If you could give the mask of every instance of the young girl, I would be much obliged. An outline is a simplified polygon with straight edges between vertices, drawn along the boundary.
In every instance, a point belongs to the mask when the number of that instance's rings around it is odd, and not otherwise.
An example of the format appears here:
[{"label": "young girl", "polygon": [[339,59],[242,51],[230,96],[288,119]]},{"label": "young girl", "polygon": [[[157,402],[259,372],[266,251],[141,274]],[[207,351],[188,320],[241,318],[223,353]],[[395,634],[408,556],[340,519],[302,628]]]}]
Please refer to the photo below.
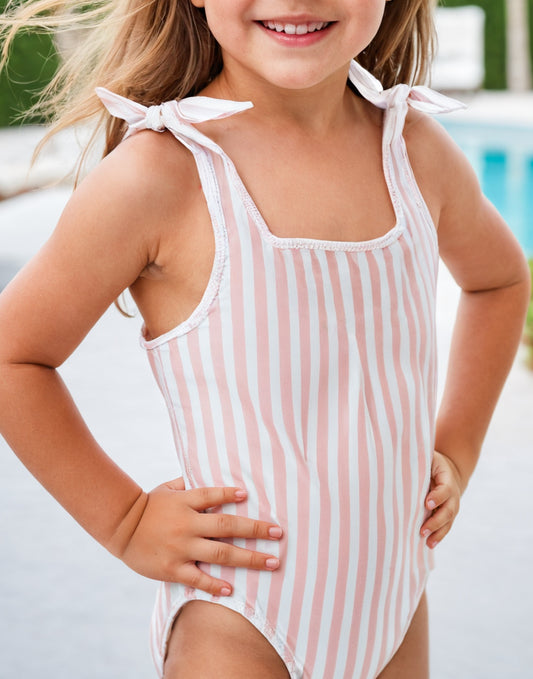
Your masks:
[{"label": "young girl", "polygon": [[[427,71],[432,28],[429,0],[176,0],[130,1],[91,33],[62,82],[78,96],[67,123],[99,111],[107,125],[106,158],[76,189],[51,239],[0,297],[0,422],[3,435],[30,471],[100,543],[140,574],[162,581],[153,618],[152,645],[158,673],[166,678],[421,679],[429,677],[425,591],[432,550],[450,530],[520,336],[529,290],[529,275],[518,244],[480,191],[470,166],[440,127],[425,114],[452,110],[458,104],[427,89],[399,83],[422,81]],[[142,341],[168,407],[184,477],[145,492],[110,460],[88,432],[56,371],[112,301],[128,286],[144,319]],[[435,417],[435,287],[439,252],[463,290],[442,403]],[[16,27],[55,3],[48,0],[5,21]]]}]

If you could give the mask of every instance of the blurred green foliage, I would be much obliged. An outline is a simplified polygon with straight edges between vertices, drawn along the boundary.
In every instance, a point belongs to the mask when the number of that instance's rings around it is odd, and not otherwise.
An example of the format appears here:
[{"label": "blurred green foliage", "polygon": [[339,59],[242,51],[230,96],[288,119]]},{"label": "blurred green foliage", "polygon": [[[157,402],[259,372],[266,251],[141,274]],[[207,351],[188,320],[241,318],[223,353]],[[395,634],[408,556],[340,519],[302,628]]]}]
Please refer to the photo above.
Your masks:
[{"label": "blurred green foliage", "polygon": [[[20,114],[28,110],[37,100],[40,92],[53,76],[58,66],[58,60],[51,36],[43,33],[25,32],[20,33],[15,39],[11,47],[9,59],[7,65],[0,74],[0,127],[20,123]],[[44,122],[39,117],[32,117],[24,120],[31,123]],[[4,10],[7,0],[0,0],[0,11]]]},{"label": "blurred green foliage", "polygon": [[529,30],[530,48],[530,52],[532,69],[533,71],[533,0],[528,0],[528,10]]}]

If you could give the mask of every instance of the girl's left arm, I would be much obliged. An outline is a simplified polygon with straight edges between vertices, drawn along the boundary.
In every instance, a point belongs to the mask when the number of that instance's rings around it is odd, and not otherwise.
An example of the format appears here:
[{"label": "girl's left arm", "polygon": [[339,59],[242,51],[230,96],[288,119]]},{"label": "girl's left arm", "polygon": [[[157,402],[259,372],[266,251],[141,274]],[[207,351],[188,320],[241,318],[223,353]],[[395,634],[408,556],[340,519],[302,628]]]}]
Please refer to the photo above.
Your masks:
[{"label": "girl's left arm", "polygon": [[425,159],[427,179],[434,178],[433,189],[428,189],[437,223],[440,255],[462,290],[453,334],[445,385],[436,425],[435,455],[433,464],[431,487],[426,499],[426,507],[434,513],[420,528],[429,546],[434,547],[448,532],[459,508],[459,502],[475,467],[490,420],[519,345],[530,295],[530,272],[522,250],[512,233],[492,204],[483,196],[474,171],[461,152],[437,124],[430,121],[423,125],[432,138],[435,149],[433,165]]}]

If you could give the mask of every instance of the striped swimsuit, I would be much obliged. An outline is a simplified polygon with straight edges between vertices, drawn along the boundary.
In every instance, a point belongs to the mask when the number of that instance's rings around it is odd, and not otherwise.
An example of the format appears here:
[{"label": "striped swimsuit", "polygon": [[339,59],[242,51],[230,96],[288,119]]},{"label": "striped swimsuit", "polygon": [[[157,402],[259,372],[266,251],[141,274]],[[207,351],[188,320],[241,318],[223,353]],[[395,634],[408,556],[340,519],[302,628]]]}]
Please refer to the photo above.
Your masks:
[{"label": "striped swimsuit", "polygon": [[147,108],[99,88],[98,93],[111,113],[129,122],[129,134],[141,129],[170,130],[194,155],[213,224],[216,252],[209,282],[200,304],[186,321],[159,338],[142,341],[170,413],[177,450],[187,486],[240,486],[249,491],[246,503],[224,506],[223,510],[279,524],[285,532],[280,543],[234,540],[235,544],[278,555],[282,565],[274,573],[201,564],[204,571],[233,583],[233,595],[219,598],[177,583],[161,584],[152,622],[152,650],[160,677],[173,619],[183,604],[192,599],[214,601],[241,613],[263,633],[283,659],[292,679],[373,679],[383,669],[401,643],[422,594],[431,565],[429,551],[418,532],[425,516],[424,501],[429,485],[434,433],[436,376],[434,311],[438,252],[435,228],[414,178],[406,153],[402,131],[408,104],[430,113],[456,109],[457,103],[423,87],[399,85],[385,92],[374,78],[353,61],[349,76],[360,94],[384,110],[383,167],[397,222],[386,235],[363,243],[276,237],[271,233],[224,151],[194,127],[194,123],[238,113],[252,104],[196,97]]}]

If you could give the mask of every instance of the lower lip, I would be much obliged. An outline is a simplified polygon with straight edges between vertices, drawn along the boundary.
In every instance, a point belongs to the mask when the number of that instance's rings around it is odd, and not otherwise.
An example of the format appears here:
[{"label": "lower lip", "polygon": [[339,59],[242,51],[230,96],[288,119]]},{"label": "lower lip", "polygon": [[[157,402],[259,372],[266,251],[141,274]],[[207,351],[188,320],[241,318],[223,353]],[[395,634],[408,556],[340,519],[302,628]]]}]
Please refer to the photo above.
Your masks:
[{"label": "lower lip", "polygon": [[303,47],[312,45],[319,41],[328,35],[333,24],[331,24],[325,28],[304,34],[289,34],[266,28],[260,21],[256,23],[274,40],[283,45],[291,47]]}]

